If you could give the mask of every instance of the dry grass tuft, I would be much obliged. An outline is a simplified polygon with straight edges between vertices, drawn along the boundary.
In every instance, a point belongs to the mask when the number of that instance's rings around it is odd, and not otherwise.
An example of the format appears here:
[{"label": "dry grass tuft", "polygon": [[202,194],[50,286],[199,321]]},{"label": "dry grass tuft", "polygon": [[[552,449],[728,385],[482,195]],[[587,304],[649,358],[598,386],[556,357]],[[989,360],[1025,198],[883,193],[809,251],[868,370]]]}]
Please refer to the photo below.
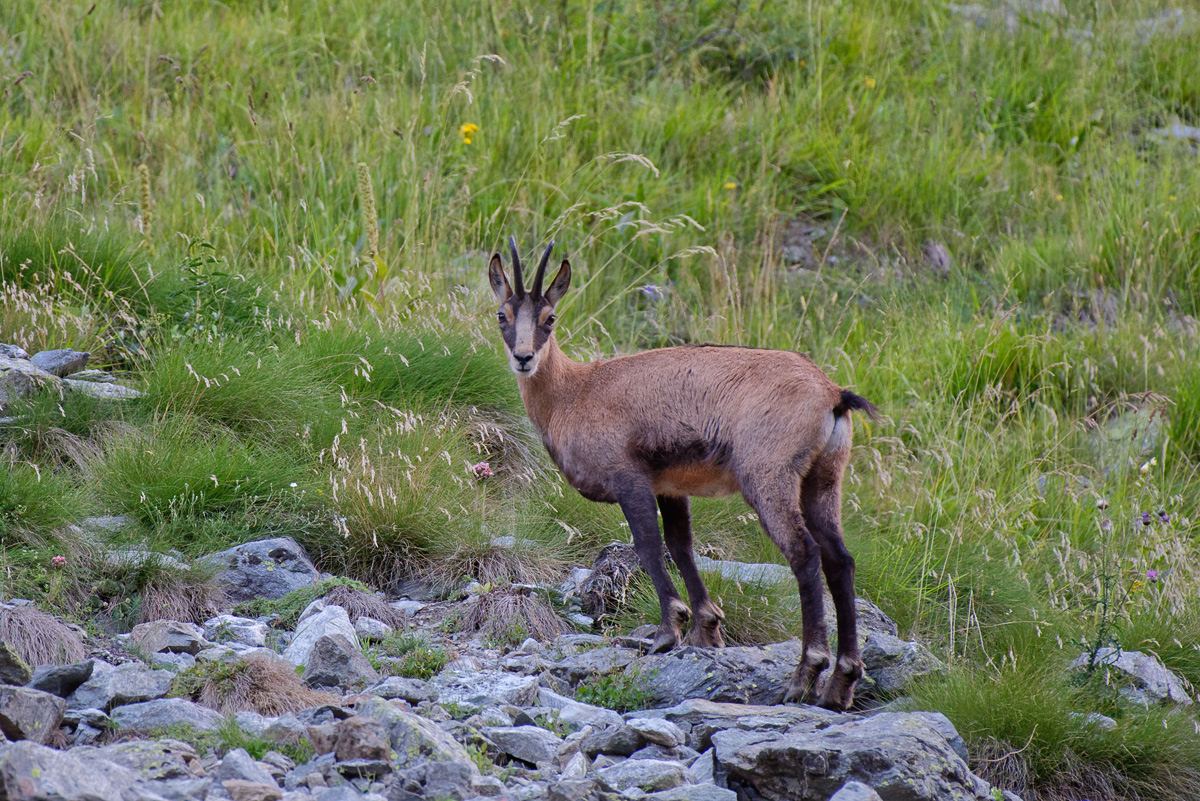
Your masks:
[{"label": "dry grass tuft", "polygon": [[498,544],[484,531],[460,536],[448,536],[431,546],[429,556],[423,561],[418,573],[422,579],[441,589],[450,589],[459,584],[463,577],[470,577],[485,585],[534,584],[555,580],[564,571],[565,559],[552,543],[517,537],[507,537],[508,544]]},{"label": "dry grass tuft", "polygon": [[304,685],[291,665],[279,657],[258,653],[236,662],[204,662],[177,677],[172,687],[171,695],[185,697],[225,715],[233,715],[242,711],[252,711],[265,716],[275,716],[325,704],[336,703],[337,699],[326,693],[315,691]]},{"label": "dry grass tuft", "polygon": [[84,643],[78,634],[52,616],[32,606],[0,606],[0,640],[8,643],[29,666],[70,664],[81,661],[87,655]]},{"label": "dry grass tuft", "polygon": [[372,594],[347,585],[335,585],[323,596],[326,603],[344,608],[353,622],[360,617],[369,617],[387,624],[395,628],[402,628],[405,623],[405,615],[391,607],[385,602]]},{"label": "dry grass tuft", "polygon": [[174,580],[164,583],[152,583],[143,590],[139,616],[142,623],[158,620],[170,620],[199,623],[220,614],[227,600],[226,593],[209,578],[189,582],[185,580]]},{"label": "dry grass tuft", "polygon": [[544,642],[575,629],[553,607],[536,594],[515,589],[493,590],[481,595],[464,617],[464,630],[481,633],[485,639],[497,645],[518,645],[529,637]]},{"label": "dry grass tuft", "polygon": [[584,612],[594,618],[613,613],[624,605],[635,576],[641,569],[640,562],[632,545],[627,543],[613,543],[601,549],[594,564],[593,572],[579,588]]}]

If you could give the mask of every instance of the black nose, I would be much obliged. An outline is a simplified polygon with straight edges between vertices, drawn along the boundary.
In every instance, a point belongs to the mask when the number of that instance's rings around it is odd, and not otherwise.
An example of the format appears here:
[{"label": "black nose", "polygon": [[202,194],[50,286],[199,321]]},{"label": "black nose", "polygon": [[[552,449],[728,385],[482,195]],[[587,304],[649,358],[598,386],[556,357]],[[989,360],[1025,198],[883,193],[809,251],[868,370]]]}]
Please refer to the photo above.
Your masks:
[{"label": "black nose", "polygon": [[532,354],[522,356],[520,355],[514,354],[514,358],[518,363],[519,366],[523,369],[527,368],[534,355]]}]

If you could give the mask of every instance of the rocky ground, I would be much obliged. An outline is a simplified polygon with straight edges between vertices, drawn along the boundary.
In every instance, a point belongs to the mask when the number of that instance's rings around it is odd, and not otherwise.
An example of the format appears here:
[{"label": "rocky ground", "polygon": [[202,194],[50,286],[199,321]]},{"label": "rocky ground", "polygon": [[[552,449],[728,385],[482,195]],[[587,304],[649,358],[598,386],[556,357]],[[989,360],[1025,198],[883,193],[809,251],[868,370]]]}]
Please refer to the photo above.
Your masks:
[{"label": "rocky ground", "polygon": [[[799,656],[798,642],[714,650],[683,647],[665,655],[644,655],[649,639],[574,633],[507,646],[454,626],[497,592],[512,597],[550,596],[561,609],[574,607],[592,571],[577,569],[561,587],[468,588],[447,601],[369,599],[391,623],[361,613],[363,599],[344,589],[308,604],[293,628],[280,628],[278,613],[254,618],[223,614],[201,625],[172,621],[145,623],[76,664],[27,666],[10,644],[0,646],[0,748],[0,797],[6,800],[141,801],[200,799],[316,801],[448,799],[839,799],[1016,799],[972,774],[964,742],[946,716],[873,699],[897,696],[912,677],[942,667],[924,647],[897,637],[894,623],[870,603],[860,598],[866,671],[860,712],[837,714],[813,707],[776,705]],[[294,541],[277,539],[248,544],[214,556],[223,566],[222,580],[234,598],[278,598],[315,585],[322,577]],[[403,660],[381,655],[372,645],[399,636],[439,645],[453,659],[424,679],[393,675]],[[1151,669],[1152,675],[1129,686],[1142,700],[1192,702],[1162,666],[1112,662],[1114,671]],[[774,566],[725,563],[719,567],[769,581]],[[624,713],[581,701],[578,695],[620,708],[637,705]],[[608,687],[608,693],[580,693],[584,685]],[[1153,661],[1125,652],[1120,661]]]}]

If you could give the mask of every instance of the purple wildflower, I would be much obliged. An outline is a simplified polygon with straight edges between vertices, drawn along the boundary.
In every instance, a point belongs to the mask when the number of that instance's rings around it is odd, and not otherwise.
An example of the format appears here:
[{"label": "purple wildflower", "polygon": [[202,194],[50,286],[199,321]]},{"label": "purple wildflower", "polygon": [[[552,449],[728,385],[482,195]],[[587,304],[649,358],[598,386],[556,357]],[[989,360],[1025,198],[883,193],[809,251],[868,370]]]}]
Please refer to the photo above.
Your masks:
[{"label": "purple wildflower", "polygon": [[667,287],[654,284],[648,284],[639,288],[643,295],[653,300],[662,300],[666,297],[667,291]]},{"label": "purple wildflower", "polygon": [[1158,571],[1154,569],[1150,569],[1146,571],[1146,576],[1148,580],[1152,583],[1156,583],[1158,579],[1159,575]]},{"label": "purple wildflower", "polygon": [[1152,520],[1151,516],[1149,512],[1143,511],[1141,514],[1141,521],[1144,526],[1149,526],[1152,524]]},{"label": "purple wildflower", "polygon": [[1165,510],[1159,510],[1158,516],[1161,522],[1165,524],[1170,522],[1170,517]]}]

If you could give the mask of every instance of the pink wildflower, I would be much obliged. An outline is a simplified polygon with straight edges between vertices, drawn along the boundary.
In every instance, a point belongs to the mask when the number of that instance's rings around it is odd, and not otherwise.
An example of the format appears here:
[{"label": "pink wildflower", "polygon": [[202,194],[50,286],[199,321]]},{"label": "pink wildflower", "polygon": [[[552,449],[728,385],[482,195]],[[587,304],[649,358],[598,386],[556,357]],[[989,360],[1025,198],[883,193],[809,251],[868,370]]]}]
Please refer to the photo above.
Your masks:
[{"label": "pink wildflower", "polygon": [[474,465],[471,467],[471,471],[477,479],[481,479],[493,476],[493,472],[488,462],[484,461]]},{"label": "pink wildflower", "polygon": [[51,560],[51,565],[55,568],[62,568],[66,566],[67,560],[66,556],[60,555],[56,555]]}]

